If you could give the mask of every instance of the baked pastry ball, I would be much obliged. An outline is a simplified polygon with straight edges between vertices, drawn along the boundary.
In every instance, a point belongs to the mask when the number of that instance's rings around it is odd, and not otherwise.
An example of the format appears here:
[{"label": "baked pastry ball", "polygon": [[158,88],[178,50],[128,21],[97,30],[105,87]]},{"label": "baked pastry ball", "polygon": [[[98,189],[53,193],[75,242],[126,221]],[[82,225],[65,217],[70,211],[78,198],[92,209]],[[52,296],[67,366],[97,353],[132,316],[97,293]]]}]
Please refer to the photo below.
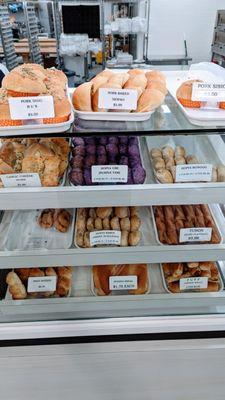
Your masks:
[{"label": "baked pastry ball", "polygon": [[162,151],[163,157],[174,157],[174,150],[171,146],[167,145],[162,147]]},{"label": "baked pastry ball", "polygon": [[153,148],[150,152],[150,154],[152,158],[152,159],[157,158],[162,158],[162,154],[161,150],[157,148]]},{"label": "baked pastry ball", "polygon": [[155,170],[157,170],[164,169],[165,167],[165,162],[163,158],[156,157],[158,158],[154,158],[153,161],[153,165]]},{"label": "baked pastry ball", "polygon": [[76,110],[85,111],[92,111],[91,96],[92,84],[93,86],[92,82],[87,82],[82,84],[77,88],[75,90],[73,93],[72,100],[73,105]]},{"label": "baked pastry ball", "polygon": [[173,183],[174,180],[172,175],[171,172],[166,169],[162,169],[155,171],[155,176],[157,180],[161,183]]},{"label": "baked pastry ball", "polygon": [[46,93],[47,91],[46,86],[44,82],[45,77],[45,73],[44,68],[35,64],[24,64],[21,66],[16,68],[4,77],[2,82],[2,86],[7,92],[9,96],[14,97],[18,97],[37,96],[41,93]]},{"label": "baked pastry ball", "polygon": [[18,126],[23,124],[22,120],[12,120],[11,118],[9,105],[7,91],[1,88],[0,89],[0,126]]},{"label": "baked pastry ball", "polygon": [[178,89],[176,93],[177,98],[180,103],[185,107],[190,108],[200,108],[202,104],[202,102],[198,101],[193,101],[192,98],[192,93],[193,83],[201,82],[203,81],[197,80],[190,80],[183,82],[179,88]]}]

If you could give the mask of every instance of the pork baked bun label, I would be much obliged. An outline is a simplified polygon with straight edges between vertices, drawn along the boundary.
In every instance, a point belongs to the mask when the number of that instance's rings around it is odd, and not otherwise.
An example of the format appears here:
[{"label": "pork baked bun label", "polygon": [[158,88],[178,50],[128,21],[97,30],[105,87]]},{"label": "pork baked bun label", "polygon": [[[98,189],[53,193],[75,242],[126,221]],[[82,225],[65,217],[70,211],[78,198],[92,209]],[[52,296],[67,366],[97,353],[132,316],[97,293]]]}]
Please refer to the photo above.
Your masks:
[{"label": "pork baked bun label", "polygon": [[10,97],[9,99],[10,115],[12,120],[16,120],[20,119],[25,120],[37,119],[50,118],[55,118],[54,101],[52,96],[34,96],[32,97]]},{"label": "pork baked bun label", "polygon": [[137,90],[133,89],[116,89],[100,88],[99,91],[98,106],[100,109],[123,110],[136,110],[137,106],[138,94]]}]

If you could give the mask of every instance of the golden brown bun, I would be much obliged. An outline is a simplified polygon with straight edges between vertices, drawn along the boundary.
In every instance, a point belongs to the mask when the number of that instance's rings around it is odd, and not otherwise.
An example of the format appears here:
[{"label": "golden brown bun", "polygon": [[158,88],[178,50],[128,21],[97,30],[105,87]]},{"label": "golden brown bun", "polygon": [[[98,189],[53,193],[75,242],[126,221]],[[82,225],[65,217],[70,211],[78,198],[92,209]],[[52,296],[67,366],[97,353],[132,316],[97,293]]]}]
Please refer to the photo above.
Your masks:
[{"label": "golden brown bun", "polygon": [[108,77],[106,76],[101,76],[97,75],[96,77],[91,80],[92,84],[93,84],[92,87],[92,94],[93,94],[97,91],[99,87],[106,83],[107,83],[108,79]]},{"label": "golden brown bun", "polygon": [[46,69],[45,72],[46,77],[51,79],[55,81],[64,86],[68,84],[68,80],[66,75],[60,70],[53,68],[55,69]]},{"label": "golden brown bun", "polygon": [[117,86],[117,84],[121,86],[121,88],[124,86],[129,79],[130,78],[129,74],[125,73],[118,74],[116,73],[108,80],[108,84],[112,84],[112,85],[116,84]]},{"label": "golden brown bun", "polygon": [[22,282],[18,276],[15,272],[9,272],[7,275],[6,279],[6,283],[7,283],[9,287],[9,291],[11,294],[13,299],[18,300],[24,299],[27,297],[27,293],[25,287]]},{"label": "golden brown bun", "polygon": [[184,107],[199,108],[201,107],[201,102],[199,101],[193,101],[192,98],[192,91],[193,83],[202,82],[199,80],[189,80],[184,82],[183,82],[177,90],[176,94],[177,98],[181,103]]},{"label": "golden brown bun", "polygon": [[103,71],[98,74],[97,76],[103,76],[108,78],[109,80],[110,78],[110,77],[114,75],[115,74],[111,71],[106,69],[106,70]]},{"label": "golden brown bun", "polygon": [[93,111],[97,112],[102,111],[104,111],[104,109],[99,109],[98,105],[99,93],[99,89],[102,88],[117,89],[121,89],[121,85],[117,84],[112,84],[108,82],[107,83],[100,86],[99,88],[92,97],[92,105]]},{"label": "golden brown bun", "polygon": [[162,72],[155,70],[148,72],[145,74],[148,81],[155,80],[160,80],[166,84],[166,79],[165,75]]},{"label": "golden brown bun", "polygon": [[164,94],[165,95],[166,95],[168,91],[167,90],[166,86],[163,82],[158,80],[159,81],[151,80],[153,81],[149,81],[147,85],[147,89],[154,89],[158,90]]},{"label": "golden brown bun", "polygon": [[88,82],[81,84],[74,92],[72,98],[72,100],[75,110],[86,111],[92,111],[91,98],[92,82]]},{"label": "golden brown bun", "polygon": [[165,97],[162,92],[159,91],[155,89],[146,89],[141,96],[138,101],[137,113],[138,112],[148,112],[154,110],[162,104],[165,98]]},{"label": "golden brown bun", "polygon": [[14,91],[12,92],[31,94],[37,94],[46,93],[47,91],[45,83],[32,71],[27,72],[23,74],[19,72],[15,71],[11,71],[9,74],[4,77],[2,83],[2,87],[8,91]]},{"label": "golden brown bun", "polygon": [[69,116],[71,113],[71,105],[68,99],[66,98],[65,98],[60,101],[58,100],[54,100],[54,103],[55,117],[65,116]]},{"label": "golden brown bun", "polygon": [[144,74],[140,74],[138,75],[137,75],[130,77],[126,83],[125,82],[124,88],[128,88],[132,86],[135,87],[140,87],[144,90],[147,84],[147,79]]},{"label": "golden brown bun", "polygon": [[133,70],[129,70],[128,73],[130,76],[134,76],[138,75],[145,74],[145,71],[144,70],[136,69],[131,69]]}]

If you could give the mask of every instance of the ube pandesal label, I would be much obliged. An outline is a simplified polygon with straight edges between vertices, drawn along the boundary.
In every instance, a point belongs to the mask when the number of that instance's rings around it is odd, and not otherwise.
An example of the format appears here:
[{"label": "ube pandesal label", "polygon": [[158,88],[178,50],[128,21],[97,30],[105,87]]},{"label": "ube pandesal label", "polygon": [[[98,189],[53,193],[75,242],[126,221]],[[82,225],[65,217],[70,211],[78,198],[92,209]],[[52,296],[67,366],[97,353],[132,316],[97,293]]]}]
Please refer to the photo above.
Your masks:
[{"label": "ube pandesal label", "polygon": [[131,89],[112,89],[100,88],[99,91],[98,107],[100,108],[107,109],[128,110],[136,110],[138,97],[137,90]]},{"label": "ube pandesal label", "polygon": [[56,289],[57,276],[44,276],[42,277],[29,277],[28,280],[28,287],[27,291],[28,293],[37,292],[44,292],[46,291],[50,292],[54,292]]},{"label": "ube pandesal label", "polygon": [[20,97],[16,98],[12,97],[9,98],[10,115],[12,120],[25,120],[49,118],[54,118],[55,116],[53,96],[34,96],[32,97]]},{"label": "ube pandesal label", "polygon": [[96,231],[90,232],[90,244],[91,246],[100,245],[120,245],[121,243],[121,231],[111,230],[104,230],[100,231]]},{"label": "ube pandesal label", "polygon": [[203,289],[207,289],[208,285],[208,277],[191,277],[187,278],[184,278],[180,279],[179,284],[180,290],[190,290]]},{"label": "ube pandesal label", "polygon": [[193,83],[192,91],[192,95],[191,99],[194,101],[213,102],[218,102],[225,101],[225,82],[217,82],[219,83],[213,82],[195,82],[197,83]]},{"label": "ube pandesal label", "polygon": [[176,168],[176,177],[175,181],[176,183],[181,182],[210,182],[212,179],[212,174],[213,168],[212,164],[186,164],[182,165],[177,165]]},{"label": "ube pandesal label", "polygon": [[101,166],[92,166],[91,171],[91,178],[93,183],[127,183],[128,177],[128,166],[124,165],[103,165]]},{"label": "ube pandesal label", "polygon": [[199,228],[195,227],[197,228],[184,228],[180,229],[180,233],[179,240],[180,243],[189,242],[208,242],[211,240],[212,234],[212,228]]},{"label": "ube pandesal label", "polygon": [[125,276],[110,276],[109,279],[109,289],[112,290],[135,290],[139,287],[138,286],[137,276],[133,275]]},{"label": "ube pandesal label", "polygon": [[4,187],[40,187],[41,183],[40,178],[38,173],[21,173],[17,174],[4,174],[0,175],[0,177],[2,181]]}]

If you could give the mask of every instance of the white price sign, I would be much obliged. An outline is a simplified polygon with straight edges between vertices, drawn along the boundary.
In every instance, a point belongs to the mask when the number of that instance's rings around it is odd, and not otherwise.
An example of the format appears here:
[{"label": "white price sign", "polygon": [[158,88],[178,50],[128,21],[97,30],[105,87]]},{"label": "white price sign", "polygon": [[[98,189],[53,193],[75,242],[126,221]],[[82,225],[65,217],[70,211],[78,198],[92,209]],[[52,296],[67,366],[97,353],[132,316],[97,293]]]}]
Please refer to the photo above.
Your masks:
[{"label": "white price sign", "polygon": [[137,106],[137,90],[131,89],[110,89],[100,88],[99,90],[99,94],[98,107],[100,108],[107,109],[128,110],[136,110]]},{"label": "white price sign", "polygon": [[1,174],[0,177],[5,188],[6,187],[40,187],[41,183],[40,178],[38,173],[20,173],[18,174]]},{"label": "white price sign", "polygon": [[180,279],[179,286],[180,286],[180,290],[186,290],[207,289],[208,285],[208,277],[192,277],[188,278],[184,278]]},{"label": "white price sign", "polygon": [[92,166],[91,170],[92,180],[93,183],[127,183],[128,177],[128,166],[124,165],[105,165],[103,166]]},{"label": "white price sign", "polygon": [[104,230],[100,231],[96,231],[90,232],[90,244],[91,246],[100,245],[120,245],[121,243],[121,231],[109,230]]},{"label": "white price sign", "polygon": [[192,91],[192,95],[191,99],[194,101],[213,102],[218,102],[225,101],[225,82],[214,83],[212,82],[198,82],[193,84]]},{"label": "white price sign", "polygon": [[110,276],[109,279],[109,289],[112,290],[136,290],[138,287],[137,276],[132,275],[130,276]]},{"label": "white price sign", "polygon": [[197,228],[185,228],[180,229],[180,233],[179,240],[180,243],[189,242],[208,242],[211,240],[212,232],[212,228],[199,228],[195,227]]},{"label": "white price sign", "polygon": [[54,292],[56,289],[57,276],[44,276],[42,277],[29,277],[28,280],[28,286],[27,291],[28,293],[37,292]]},{"label": "white price sign", "polygon": [[10,115],[12,120],[16,120],[20,119],[25,120],[35,119],[42,118],[40,119],[47,118],[51,118],[55,117],[54,105],[53,96],[35,96],[33,97],[20,97],[16,98],[12,97],[9,98]]},{"label": "white price sign", "polygon": [[212,180],[212,176],[213,166],[210,164],[186,164],[182,165],[177,165],[176,168],[176,177],[175,182],[209,182]]}]

